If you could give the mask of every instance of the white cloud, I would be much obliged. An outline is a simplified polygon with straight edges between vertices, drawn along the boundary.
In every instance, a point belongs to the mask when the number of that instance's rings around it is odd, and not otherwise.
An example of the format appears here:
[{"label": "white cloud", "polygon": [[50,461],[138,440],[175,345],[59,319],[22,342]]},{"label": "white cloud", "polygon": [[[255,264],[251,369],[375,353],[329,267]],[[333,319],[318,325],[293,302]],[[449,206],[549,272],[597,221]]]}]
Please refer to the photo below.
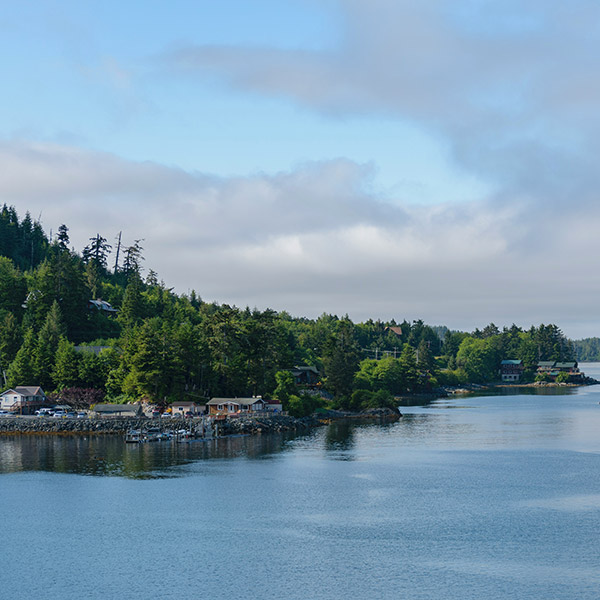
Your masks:
[{"label": "white cloud", "polygon": [[111,155],[52,145],[5,142],[0,147],[0,196],[23,215],[26,209],[35,217],[41,212],[46,231],[65,222],[79,251],[96,232],[111,240],[122,229],[126,244],[143,237],[147,267],[156,270],[166,283],[182,293],[193,288],[207,300],[287,310],[297,315],[316,316],[322,312],[348,313],[354,318],[420,318],[457,327],[476,327],[492,320],[501,324],[523,319],[523,325],[545,321],[563,322],[572,318],[574,306],[581,321],[596,321],[596,304],[590,300],[600,291],[594,277],[581,277],[581,267],[595,262],[579,253],[597,244],[594,234],[600,224],[600,210],[587,210],[584,228],[578,228],[579,214],[552,216],[552,210],[539,224],[531,220],[531,211],[517,203],[488,202],[428,207],[401,207],[386,203],[368,193],[370,169],[347,161],[308,164],[290,172],[231,179],[221,179],[148,163],[130,162]]}]

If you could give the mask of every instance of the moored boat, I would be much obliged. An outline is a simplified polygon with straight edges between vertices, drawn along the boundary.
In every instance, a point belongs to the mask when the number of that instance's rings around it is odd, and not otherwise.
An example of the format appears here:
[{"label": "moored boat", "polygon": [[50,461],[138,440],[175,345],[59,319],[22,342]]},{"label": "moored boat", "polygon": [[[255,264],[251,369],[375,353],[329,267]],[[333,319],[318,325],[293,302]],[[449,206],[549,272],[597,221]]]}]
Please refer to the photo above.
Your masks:
[{"label": "moored boat", "polygon": [[143,440],[142,435],[140,430],[130,430],[126,433],[125,438],[125,442],[128,443],[141,443]]}]

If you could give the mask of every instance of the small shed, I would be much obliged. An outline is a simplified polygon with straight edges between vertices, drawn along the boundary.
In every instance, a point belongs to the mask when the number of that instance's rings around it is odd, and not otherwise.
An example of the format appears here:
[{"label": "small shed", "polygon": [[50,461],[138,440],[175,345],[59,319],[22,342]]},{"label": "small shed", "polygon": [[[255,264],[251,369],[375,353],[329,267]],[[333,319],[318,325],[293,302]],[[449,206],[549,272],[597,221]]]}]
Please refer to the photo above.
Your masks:
[{"label": "small shed", "polygon": [[92,410],[97,416],[106,417],[138,417],[143,415],[142,407],[140,403],[135,403],[133,404],[96,404]]}]

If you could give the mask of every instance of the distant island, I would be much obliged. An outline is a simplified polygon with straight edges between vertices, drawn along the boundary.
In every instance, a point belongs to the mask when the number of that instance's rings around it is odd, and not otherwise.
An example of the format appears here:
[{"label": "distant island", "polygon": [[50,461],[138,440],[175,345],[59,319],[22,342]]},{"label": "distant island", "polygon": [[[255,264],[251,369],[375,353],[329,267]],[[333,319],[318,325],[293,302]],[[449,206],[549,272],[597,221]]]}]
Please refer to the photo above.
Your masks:
[{"label": "distant island", "polygon": [[[568,340],[556,324],[543,324],[524,329],[514,325],[498,327],[493,323],[472,332],[452,331],[444,326],[429,326],[421,320],[370,320],[355,324],[349,317],[323,314],[315,320],[282,312],[244,308],[203,301],[198,293],[174,294],[150,267],[144,276],[142,240],[124,241],[118,231],[112,244],[96,232],[80,255],[71,248],[68,226],[62,225],[52,240],[28,213],[20,220],[14,208],[4,205],[0,212],[0,367],[6,391],[21,387],[43,389],[48,400],[86,409],[96,404],[144,402],[163,412],[182,400],[205,405],[211,398],[260,398],[278,405],[293,417],[304,417],[319,409],[355,411],[396,406],[398,395],[433,394],[444,388],[504,381],[584,383],[575,361],[581,358],[598,359],[600,344],[597,338],[575,342]],[[9,406],[7,399],[5,409],[27,411],[34,407],[25,400]]]}]

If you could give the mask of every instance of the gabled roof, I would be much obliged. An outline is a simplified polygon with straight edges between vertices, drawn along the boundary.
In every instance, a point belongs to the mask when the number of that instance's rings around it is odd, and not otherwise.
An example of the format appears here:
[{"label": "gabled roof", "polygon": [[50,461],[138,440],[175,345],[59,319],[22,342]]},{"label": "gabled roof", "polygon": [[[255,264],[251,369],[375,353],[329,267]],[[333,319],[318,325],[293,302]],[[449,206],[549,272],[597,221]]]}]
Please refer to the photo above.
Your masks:
[{"label": "gabled roof", "polygon": [[212,406],[224,404],[235,404],[241,406],[249,406],[259,402],[265,403],[262,398],[212,398],[207,404]]},{"label": "gabled roof", "polygon": [[319,374],[318,369],[314,366],[296,366],[293,368],[289,370],[293,373],[311,372],[317,375]]},{"label": "gabled roof", "polygon": [[554,366],[556,367],[554,368],[574,368],[577,366],[577,362],[556,362]]},{"label": "gabled roof", "polygon": [[203,404],[199,402],[189,401],[176,401],[172,402],[172,407],[173,405],[182,406],[202,406]]},{"label": "gabled roof", "polygon": [[114,308],[107,302],[99,299],[95,300],[92,299],[88,301],[89,305],[90,305],[98,309],[107,312],[114,313],[119,312]]},{"label": "gabled roof", "polygon": [[393,333],[397,336],[400,337],[402,336],[402,328],[398,326],[394,326],[392,327],[386,327],[385,330]]},{"label": "gabled roof", "polygon": [[508,360],[503,360],[501,361],[501,365],[516,365],[514,366],[522,365],[522,360],[510,359],[506,359]]},{"label": "gabled roof", "polygon": [[538,367],[543,367],[550,368],[554,366],[555,365],[555,361],[539,361],[538,363]]},{"label": "gabled roof", "polygon": [[7,390],[0,395],[4,395],[10,392],[18,394],[24,396],[44,396],[44,392],[40,386],[19,386]]}]

